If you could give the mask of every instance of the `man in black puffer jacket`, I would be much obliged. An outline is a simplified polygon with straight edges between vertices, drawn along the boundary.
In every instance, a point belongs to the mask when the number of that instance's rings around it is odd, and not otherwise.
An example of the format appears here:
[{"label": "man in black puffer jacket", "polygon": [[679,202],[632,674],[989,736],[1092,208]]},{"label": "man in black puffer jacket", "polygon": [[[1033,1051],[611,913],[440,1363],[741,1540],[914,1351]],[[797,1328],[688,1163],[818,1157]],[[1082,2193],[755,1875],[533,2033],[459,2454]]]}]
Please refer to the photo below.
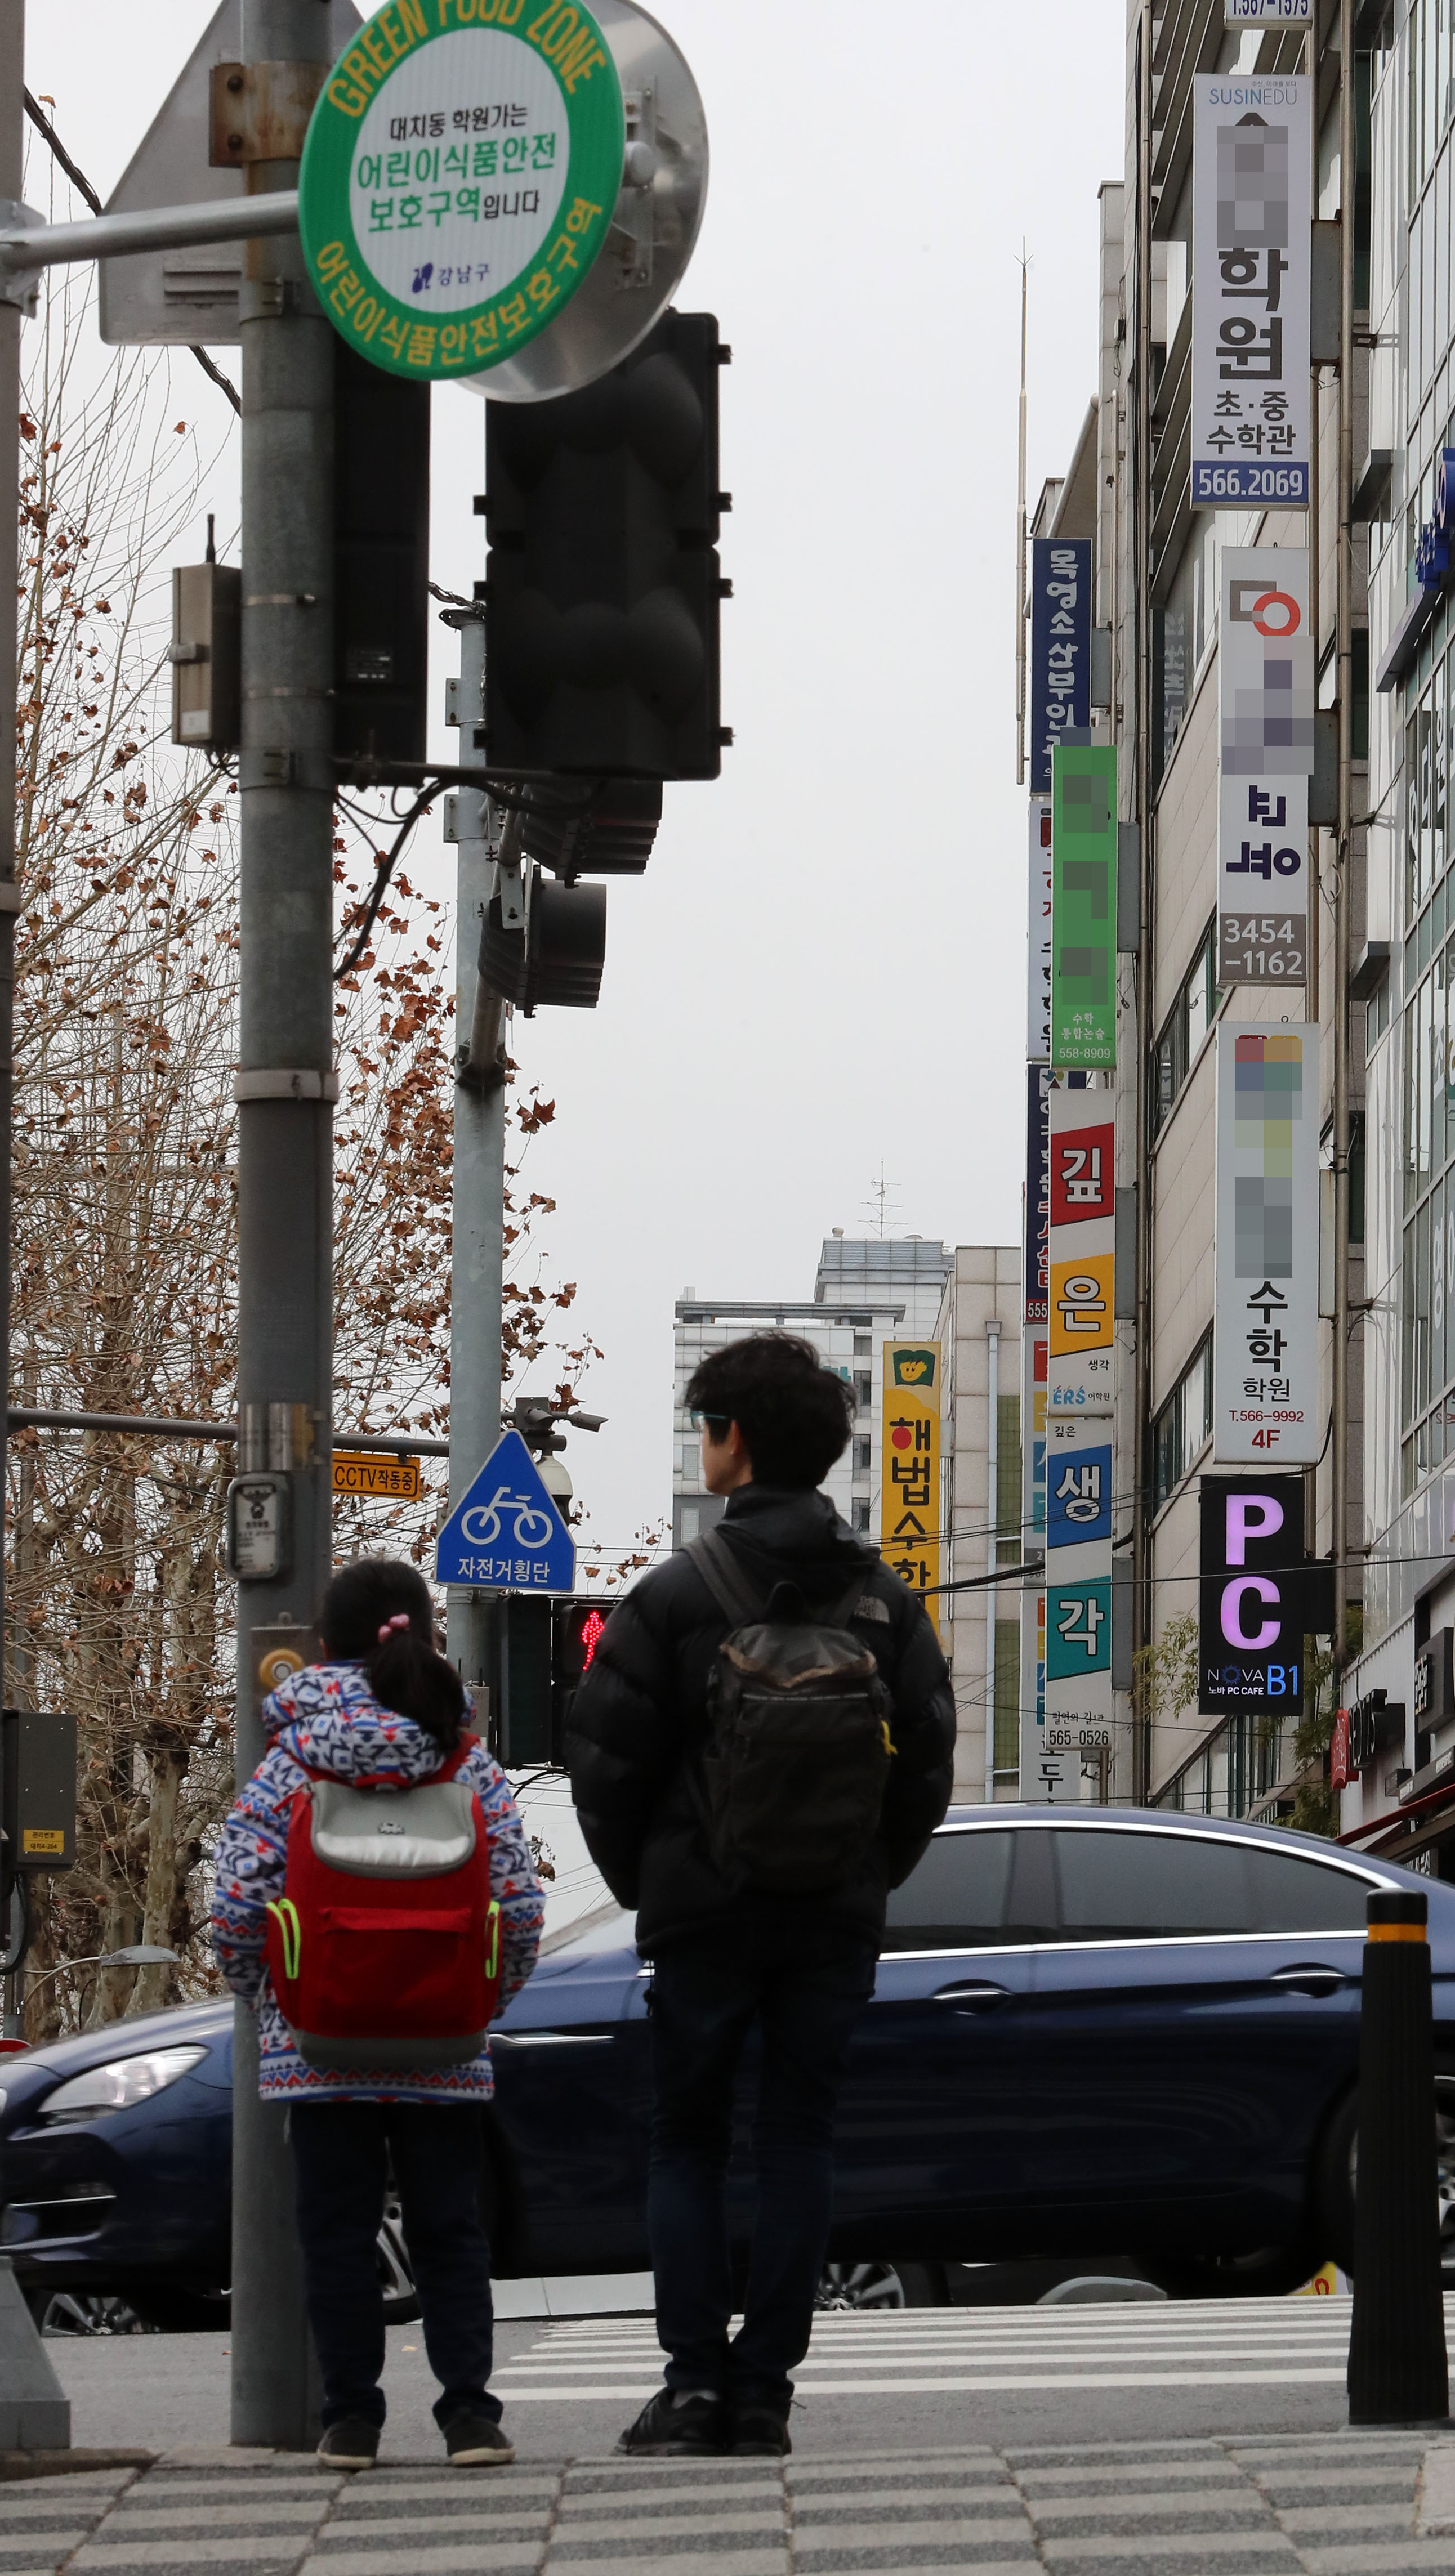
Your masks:
[{"label": "man in black puffer jacket", "polygon": [[[619,1903],[637,1910],[637,1946],[652,1962],[653,2126],[647,2211],[666,2384],[618,2444],[624,2452],[785,2453],[792,2369],[805,2353],[831,2214],[833,2113],[852,2026],[872,1990],[888,1891],[909,1875],[951,1797],[955,1715],[947,1668],[925,1610],[816,1489],[848,1441],[853,1398],[807,1343],[781,1333],[743,1340],[708,1356],[689,1384],[708,1490],[727,1496],[720,1529],[741,1582],[765,1609],[776,1583],[795,1584],[809,1612],[840,1622],[857,1571],[863,1576],[850,1632],[871,1647],[892,1701],[892,1751],[877,1829],[843,1883],[805,1896],[770,1895],[716,1866],[708,1843],[705,1776],[709,1684],[723,1640],[734,1627],[689,1551],[643,1577],[611,1615],[574,1705],[567,1740],[573,1795],[588,1848]],[[728,2341],[733,2287],[725,2207],[733,2079],[753,2024],[761,2030],[762,2068],[753,2139],[758,2188],[743,2329]]]}]

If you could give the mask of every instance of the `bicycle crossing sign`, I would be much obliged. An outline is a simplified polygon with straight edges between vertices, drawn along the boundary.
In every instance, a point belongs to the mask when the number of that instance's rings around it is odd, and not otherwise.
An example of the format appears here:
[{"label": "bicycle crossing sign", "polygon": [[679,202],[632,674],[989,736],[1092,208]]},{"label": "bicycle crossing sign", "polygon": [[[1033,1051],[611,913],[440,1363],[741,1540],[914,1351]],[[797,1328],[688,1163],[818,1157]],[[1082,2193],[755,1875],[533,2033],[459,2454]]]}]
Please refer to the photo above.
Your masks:
[{"label": "bicycle crossing sign", "polygon": [[575,1583],[575,1553],[572,1538],[519,1432],[505,1430],[464,1497],[442,1527],[437,1542],[436,1580],[443,1585],[516,1592],[572,1593]]}]

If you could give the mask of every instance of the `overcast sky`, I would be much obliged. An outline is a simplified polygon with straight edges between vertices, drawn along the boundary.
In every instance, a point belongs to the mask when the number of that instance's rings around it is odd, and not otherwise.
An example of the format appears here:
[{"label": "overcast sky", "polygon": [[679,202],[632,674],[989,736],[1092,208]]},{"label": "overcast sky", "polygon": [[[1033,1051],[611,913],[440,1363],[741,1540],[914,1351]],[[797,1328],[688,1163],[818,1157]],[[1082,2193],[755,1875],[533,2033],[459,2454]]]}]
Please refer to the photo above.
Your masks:
[{"label": "overcast sky", "polygon": [[[516,1055],[557,1101],[556,1127],[532,1150],[531,1183],[556,1195],[551,1266],[580,1285],[576,1315],[607,1352],[586,1393],[610,1427],[569,1459],[595,1535],[613,1544],[670,1510],[672,1306],[686,1284],[704,1297],[807,1298],[824,1234],[865,1232],[880,1169],[891,1186],[888,1230],[964,1242],[1015,1241],[1020,1225],[1026,834],[1013,745],[1014,541],[1020,244],[1030,253],[1030,485],[1064,469],[1095,380],[1097,187],[1122,165],[1122,9],[1118,0],[930,0],[892,14],[857,0],[666,0],[661,12],[690,60],[707,104],[713,167],[704,230],[679,303],[716,314],[735,361],[722,378],[721,475],[736,504],[723,529],[723,720],[736,731],[719,783],[674,786],[645,878],[613,883],[601,1007],[517,1022]],[[57,130],[105,197],[212,14],[206,1],[31,0],[29,85],[54,97]],[[433,578],[464,592],[481,569],[482,405],[452,386],[434,394]],[[227,415],[183,354],[172,379],[205,427]],[[235,512],[235,457],[203,504]],[[454,650],[442,630],[434,718]],[[410,872],[429,878],[436,825]]]}]

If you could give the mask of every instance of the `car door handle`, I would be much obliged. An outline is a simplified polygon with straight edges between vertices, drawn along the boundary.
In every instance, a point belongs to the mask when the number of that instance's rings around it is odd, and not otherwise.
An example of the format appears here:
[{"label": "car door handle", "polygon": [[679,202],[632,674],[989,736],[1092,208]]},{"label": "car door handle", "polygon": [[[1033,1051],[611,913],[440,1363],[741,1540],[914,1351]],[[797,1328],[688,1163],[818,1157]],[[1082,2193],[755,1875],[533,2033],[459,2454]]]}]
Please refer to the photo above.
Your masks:
[{"label": "car door handle", "polygon": [[1320,1997],[1332,1995],[1349,1982],[1341,1971],[1323,1963],[1313,1963],[1306,1965],[1295,1965],[1271,1972],[1268,1982],[1277,1987]]},{"label": "car door handle", "polygon": [[932,1998],[935,2003],[949,2005],[966,2012],[989,2011],[1010,2000],[1010,1991],[999,1984],[976,1981],[949,1985],[936,1991]]}]

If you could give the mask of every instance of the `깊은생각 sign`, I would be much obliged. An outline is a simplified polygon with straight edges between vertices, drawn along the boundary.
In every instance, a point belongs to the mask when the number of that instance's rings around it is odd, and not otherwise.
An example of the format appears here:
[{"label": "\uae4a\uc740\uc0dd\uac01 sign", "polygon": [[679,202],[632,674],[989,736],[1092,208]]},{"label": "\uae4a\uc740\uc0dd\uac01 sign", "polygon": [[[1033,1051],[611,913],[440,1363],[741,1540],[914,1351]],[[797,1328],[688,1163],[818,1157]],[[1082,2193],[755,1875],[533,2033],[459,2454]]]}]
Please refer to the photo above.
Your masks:
[{"label": "\uae4a\uc740\uc0dd\uac01 sign", "polygon": [[553,322],[587,275],[604,240],[622,183],[625,117],[618,73],[597,21],[578,0],[387,0],[337,62],[312,114],[300,172],[300,230],[310,275],[327,317],[348,343],[385,371],[426,380],[485,373]]}]

